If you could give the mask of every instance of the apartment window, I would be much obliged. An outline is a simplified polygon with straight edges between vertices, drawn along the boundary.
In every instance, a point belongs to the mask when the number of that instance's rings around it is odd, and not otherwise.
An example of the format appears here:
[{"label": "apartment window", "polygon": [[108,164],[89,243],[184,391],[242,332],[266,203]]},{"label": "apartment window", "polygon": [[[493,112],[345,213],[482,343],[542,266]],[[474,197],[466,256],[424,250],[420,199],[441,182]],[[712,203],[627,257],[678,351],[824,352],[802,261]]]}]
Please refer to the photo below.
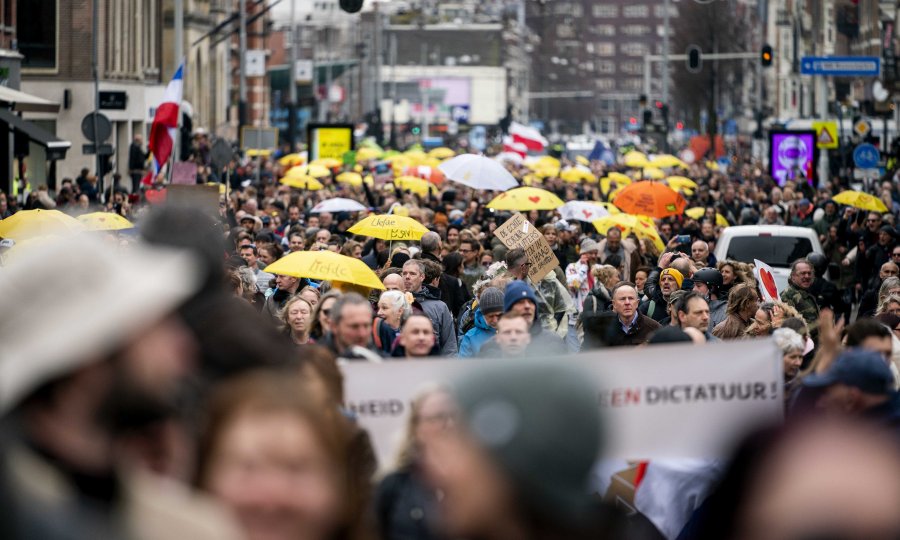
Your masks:
[{"label": "apartment window", "polygon": [[643,74],[643,64],[640,62],[621,62],[619,65],[619,69],[622,73],[632,75],[636,75]]},{"label": "apartment window", "polygon": [[17,28],[18,50],[24,57],[21,64],[23,68],[55,68],[57,51],[57,0],[18,0],[17,7]]},{"label": "apartment window", "polygon": [[628,90],[637,91],[643,89],[643,80],[639,78],[634,78],[630,79],[624,79],[620,80],[620,89],[624,90]]},{"label": "apartment window", "polygon": [[649,49],[647,45],[643,43],[632,42],[630,43],[625,43],[621,45],[621,49],[622,53],[628,56],[643,56],[649,53]]},{"label": "apartment window", "polygon": [[566,24],[558,24],[556,29],[556,33],[558,37],[563,38],[573,38],[575,35],[575,30],[573,26]]},{"label": "apartment window", "polygon": [[616,66],[615,62],[608,60],[596,60],[596,72],[603,74],[614,74],[616,71]]},{"label": "apartment window", "polygon": [[615,79],[609,78],[599,78],[595,80],[595,88],[598,90],[611,90],[615,88]]},{"label": "apartment window", "polygon": [[615,44],[606,42],[600,42],[595,45],[596,54],[599,56],[613,56],[615,53]]},{"label": "apartment window", "polygon": [[608,24],[600,24],[593,27],[594,33],[601,36],[616,36],[616,29],[614,25]]},{"label": "apartment window", "polygon": [[623,17],[630,18],[643,18],[649,16],[649,7],[646,5],[635,5],[633,6],[624,6],[622,11]]},{"label": "apartment window", "polygon": [[609,5],[602,4],[598,5],[592,5],[592,13],[595,18],[618,18],[618,6],[614,5]]},{"label": "apartment window", "polygon": [[579,17],[583,15],[582,5],[577,3],[567,2],[562,2],[554,5],[552,12],[557,15],[565,15]]},{"label": "apartment window", "polygon": [[642,36],[650,33],[650,28],[645,25],[624,25],[621,30],[624,35],[633,36]]},{"label": "apartment window", "polygon": [[[654,13],[657,18],[664,18],[665,12],[665,7],[662,5],[655,5],[654,8]],[[678,17],[678,6],[669,5],[669,13],[670,17],[675,18],[673,17]]]}]

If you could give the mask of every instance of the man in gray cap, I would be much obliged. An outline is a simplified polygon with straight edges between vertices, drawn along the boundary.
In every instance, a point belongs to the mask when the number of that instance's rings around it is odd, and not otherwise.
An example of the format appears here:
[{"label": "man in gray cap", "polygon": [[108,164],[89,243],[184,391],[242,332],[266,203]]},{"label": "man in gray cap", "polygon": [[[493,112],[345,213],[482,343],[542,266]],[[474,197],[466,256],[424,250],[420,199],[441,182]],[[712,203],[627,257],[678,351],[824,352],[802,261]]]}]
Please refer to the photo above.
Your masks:
[{"label": "man in gray cap", "polygon": [[459,381],[454,392],[461,417],[456,429],[444,431],[430,442],[426,470],[428,477],[443,496],[440,503],[447,536],[493,540],[553,538],[622,538],[618,535],[597,535],[597,527],[610,525],[588,494],[589,474],[601,450],[601,422],[596,393],[587,374],[559,361],[520,360],[513,362],[500,361],[488,363],[470,372]]},{"label": "man in gray cap", "polygon": [[[125,451],[124,436],[141,423],[146,415],[171,406],[176,391],[196,361],[197,345],[175,311],[202,284],[198,265],[186,254],[136,243],[121,251],[96,238],[82,234],[24,249],[0,274],[0,295],[11,309],[0,310],[0,411],[5,429],[0,457],[0,474],[18,504],[66,524],[67,531],[89,538],[236,538],[232,524],[212,506],[170,481],[162,482],[139,462],[141,454]],[[41,282],[41,287],[22,289],[21,282]]]}]

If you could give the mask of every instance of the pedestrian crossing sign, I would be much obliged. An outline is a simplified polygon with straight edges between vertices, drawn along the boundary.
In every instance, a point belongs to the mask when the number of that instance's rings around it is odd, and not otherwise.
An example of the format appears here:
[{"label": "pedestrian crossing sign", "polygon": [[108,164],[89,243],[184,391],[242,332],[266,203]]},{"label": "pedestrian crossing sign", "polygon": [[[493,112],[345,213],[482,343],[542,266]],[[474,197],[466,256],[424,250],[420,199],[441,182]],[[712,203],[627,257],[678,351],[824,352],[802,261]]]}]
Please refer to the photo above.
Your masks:
[{"label": "pedestrian crossing sign", "polygon": [[820,121],[818,122],[813,122],[813,128],[816,133],[816,137],[817,147],[821,149],[835,149],[839,147],[838,132],[837,134],[838,127],[836,121]]}]

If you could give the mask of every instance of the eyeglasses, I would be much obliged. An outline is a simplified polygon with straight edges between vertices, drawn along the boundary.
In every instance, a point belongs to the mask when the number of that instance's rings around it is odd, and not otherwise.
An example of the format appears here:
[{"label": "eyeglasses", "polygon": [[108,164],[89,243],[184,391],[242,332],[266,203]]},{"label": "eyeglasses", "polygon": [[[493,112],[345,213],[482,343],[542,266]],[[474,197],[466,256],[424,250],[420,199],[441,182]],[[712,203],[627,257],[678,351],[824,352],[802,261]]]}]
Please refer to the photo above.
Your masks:
[{"label": "eyeglasses", "polygon": [[891,254],[892,257],[900,257],[900,252],[896,252]]}]

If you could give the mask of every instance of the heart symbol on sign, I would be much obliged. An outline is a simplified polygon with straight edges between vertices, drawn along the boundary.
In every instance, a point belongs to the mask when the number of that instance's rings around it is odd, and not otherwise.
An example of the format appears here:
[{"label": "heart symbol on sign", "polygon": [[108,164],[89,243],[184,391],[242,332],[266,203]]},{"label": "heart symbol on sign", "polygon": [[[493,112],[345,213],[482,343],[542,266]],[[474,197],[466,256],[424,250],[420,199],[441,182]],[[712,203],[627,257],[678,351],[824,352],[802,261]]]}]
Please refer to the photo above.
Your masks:
[{"label": "heart symbol on sign", "polygon": [[529,196],[528,199],[532,202],[536,204],[537,203],[540,201],[540,197],[538,196]]},{"label": "heart symbol on sign", "polygon": [[145,196],[148,202],[154,204],[165,202],[167,193],[167,191],[165,188],[160,190],[151,190],[146,192]]},{"label": "heart symbol on sign", "polygon": [[592,215],[592,212],[588,210],[582,210],[582,212],[586,219],[590,219]]},{"label": "heart symbol on sign", "polygon": [[764,288],[771,298],[778,298],[777,288],[774,279],[773,275],[767,269],[763,268],[759,271],[760,279]]}]

